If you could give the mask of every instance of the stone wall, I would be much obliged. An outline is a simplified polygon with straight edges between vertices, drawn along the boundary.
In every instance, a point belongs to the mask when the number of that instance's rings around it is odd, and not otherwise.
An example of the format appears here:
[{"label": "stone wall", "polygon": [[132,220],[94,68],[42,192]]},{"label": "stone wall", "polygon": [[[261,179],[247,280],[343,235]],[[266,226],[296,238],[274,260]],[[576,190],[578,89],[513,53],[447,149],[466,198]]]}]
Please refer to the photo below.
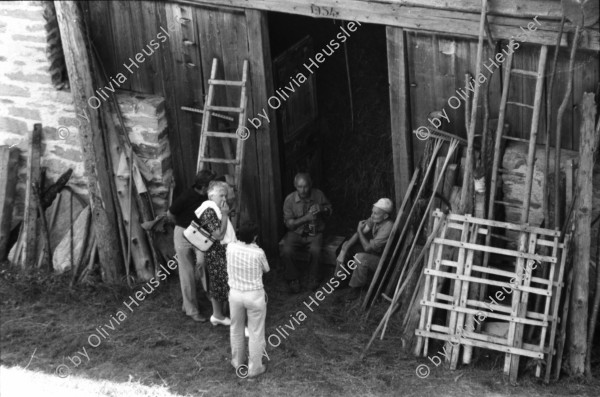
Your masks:
[{"label": "stone wall", "polygon": [[[13,219],[13,227],[23,218],[27,155],[31,132],[35,123],[41,123],[43,127],[41,166],[46,169],[47,183],[52,183],[70,167],[74,170],[68,185],[79,194],[87,196],[86,182],[79,138],[79,126],[86,122],[85,118],[76,114],[69,88],[57,89],[53,83],[51,75],[56,69],[52,70],[47,54],[47,33],[43,2],[39,1],[0,2],[0,145],[13,145],[20,150],[18,181]],[[156,215],[166,211],[167,196],[172,174],[170,152],[168,144],[164,101],[161,97],[124,93],[119,93],[119,100],[134,149],[150,166],[153,176],[148,186],[152,196]]]},{"label": "stone wall", "polygon": [[[13,226],[23,218],[26,171],[26,158],[34,123],[43,123],[41,166],[46,169],[48,179],[53,182],[70,167],[74,170],[69,185],[77,192],[83,195],[87,193],[77,127],[79,124],[76,117],[71,94],[68,90],[58,90],[53,87],[50,71],[50,64],[46,55],[46,35],[44,9],[41,1],[0,2],[0,145],[13,145],[20,150],[18,181],[13,219]],[[59,126],[65,127],[59,136]]]}]

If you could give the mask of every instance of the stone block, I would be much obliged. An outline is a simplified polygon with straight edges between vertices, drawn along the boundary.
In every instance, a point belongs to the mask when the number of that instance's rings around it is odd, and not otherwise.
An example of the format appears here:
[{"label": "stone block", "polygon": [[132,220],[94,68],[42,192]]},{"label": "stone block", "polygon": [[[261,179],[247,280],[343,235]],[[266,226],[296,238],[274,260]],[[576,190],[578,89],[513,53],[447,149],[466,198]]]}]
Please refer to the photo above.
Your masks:
[{"label": "stone block", "polygon": [[16,119],[12,117],[0,117],[0,132],[10,132],[21,135],[26,135],[28,130],[27,123],[23,121]]},{"label": "stone block", "polygon": [[[28,25],[26,28],[27,31],[32,32],[36,32],[43,31],[45,32],[45,28],[44,24],[31,24],[33,25]],[[44,32],[44,35],[45,37],[45,33]]]},{"label": "stone block", "polygon": [[84,120],[81,121],[81,120],[75,117],[59,117],[58,122],[59,126],[70,127],[77,127],[77,128],[84,122],[88,122]]},{"label": "stone block", "polygon": [[39,110],[37,109],[18,107],[10,107],[9,110],[9,114],[16,117],[19,117],[35,121],[41,121],[41,115]]},{"label": "stone block", "polygon": [[18,72],[6,74],[6,77],[12,80],[27,82],[32,82],[44,84],[51,84],[51,77],[49,73],[45,74],[25,74],[21,71]]},{"label": "stone block", "polygon": [[19,86],[0,83],[0,95],[5,96],[31,97],[31,95],[29,89],[20,87]]},{"label": "stone block", "polygon": [[76,162],[80,162],[83,161],[81,150],[61,146],[57,144],[51,152],[57,156],[61,158]]},{"label": "stone block", "polygon": [[26,9],[9,9],[3,8],[0,12],[0,16],[4,16],[22,19],[37,21],[44,21],[42,10],[37,8],[31,9],[29,7]]},{"label": "stone block", "polygon": [[61,130],[61,134],[63,134],[59,136],[58,128],[50,127],[43,127],[43,136],[45,140],[59,140],[65,143],[65,144],[80,147],[80,142],[78,136],[78,129],[74,127],[66,127],[65,126],[66,130]]},{"label": "stone block", "polygon": [[30,35],[16,34],[12,36],[12,37],[14,41],[24,41],[38,43],[46,43],[46,39],[45,34],[43,35]]}]

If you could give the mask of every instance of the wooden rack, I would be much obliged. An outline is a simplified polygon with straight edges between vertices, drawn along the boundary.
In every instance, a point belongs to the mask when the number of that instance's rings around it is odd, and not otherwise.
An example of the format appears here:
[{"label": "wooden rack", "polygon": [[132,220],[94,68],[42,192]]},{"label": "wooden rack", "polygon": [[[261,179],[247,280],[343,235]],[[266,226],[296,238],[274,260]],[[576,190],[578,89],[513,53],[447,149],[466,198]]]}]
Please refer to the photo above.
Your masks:
[{"label": "wooden rack", "polygon": [[[559,231],[495,221],[454,214],[445,215],[438,209],[434,214],[437,233],[431,245],[428,260],[424,271],[425,279],[424,290],[421,302],[421,314],[419,326],[415,332],[418,338],[416,352],[427,357],[430,338],[442,340],[450,343],[450,369],[456,369],[461,346],[471,346],[500,351],[506,353],[504,371],[512,382],[516,381],[519,363],[513,357],[525,356],[536,359],[536,377],[541,376],[543,361],[546,365],[545,381],[548,381],[553,357],[559,307],[569,235],[565,236],[565,242],[561,244]],[[476,243],[479,239],[486,236],[490,227],[520,232],[519,246],[517,250],[499,248]],[[508,270],[477,265],[473,260],[477,252],[487,253],[514,263],[514,268]],[[494,319],[508,324],[508,331],[505,337],[486,333],[474,326],[475,322],[481,323]],[[500,288],[482,301],[474,299],[474,294],[483,284]],[[540,296],[543,302],[541,312],[535,312],[528,305],[530,295]],[[535,342],[525,343],[523,330],[525,326],[535,327]],[[446,249],[458,249],[457,261],[446,259]],[[446,234],[453,229],[460,231],[460,240],[449,239]],[[550,255],[538,254],[546,246],[552,251]],[[433,316],[441,310],[448,316]],[[547,266],[548,272],[540,271]],[[538,276],[548,274],[547,278]]]}]

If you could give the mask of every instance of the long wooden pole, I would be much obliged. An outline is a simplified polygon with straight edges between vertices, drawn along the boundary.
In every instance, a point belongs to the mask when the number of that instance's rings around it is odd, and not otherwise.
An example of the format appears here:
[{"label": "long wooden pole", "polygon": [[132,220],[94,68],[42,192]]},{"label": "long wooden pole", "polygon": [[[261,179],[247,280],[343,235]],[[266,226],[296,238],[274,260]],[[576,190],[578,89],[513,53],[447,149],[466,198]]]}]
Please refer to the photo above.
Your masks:
[{"label": "long wooden pole", "polygon": [[[555,78],[555,74],[563,31],[564,29],[565,17],[563,16],[561,23],[561,27],[558,35],[554,53],[553,60],[549,74],[549,83],[547,87],[546,98],[546,116],[545,133],[546,137],[545,146],[545,154],[544,177],[542,181],[543,201],[542,205],[545,223],[545,227],[548,228],[552,227],[550,219],[550,215],[549,195],[550,193],[548,181],[549,177],[549,167],[550,145],[550,126],[552,118],[552,104],[553,90]],[[559,149],[560,148],[555,148],[555,154]],[[558,225],[554,225],[554,227],[561,227]]]},{"label": "long wooden pole", "polygon": [[89,123],[81,123],[79,130],[79,135],[84,161],[84,170],[87,182],[93,225],[97,241],[100,262],[104,281],[111,283],[119,283],[124,266],[119,244],[114,203],[112,199],[112,179],[109,174],[104,143],[102,138],[99,113],[96,107],[88,106],[88,100],[95,95],[92,67],[82,24],[83,20],[83,14],[75,1],[62,1],[54,1],[61,35],[63,39],[63,48],[76,112],[89,115]]},{"label": "long wooden pole", "polygon": [[[478,108],[478,104],[480,93],[480,84],[476,84],[473,96],[472,109],[467,138],[468,143],[467,145],[466,162],[463,180],[463,185],[461,193],[461,198],[459,208],[459,213],[464,214],[469,207],[472,185],[471,181],[473,170],[473,152],[474,140],[477,118]],[[480,22],[476,64],[476,71],[475,76],[479,76],[481,72],[481,67],[483,56],[483,46],[486,16],[487,10],[487,0],[482,0],[482,5]]]},{"label": "long wooden pole", "polygon": [[555,183],[554,196],[554,207],[555,211],[554,218],[554,227],[561,227],[560,206],[560,160],[561,154],[562,120],[568,104],[571,95],[573,84],[573,73],[574,63],[580,32],[580,28],[578,24],[575,32],[571,48],[569,64],[569,76],[567,86],[563,96],[563,100],[557,112],[556,129],[555,158],[554,179]]}]

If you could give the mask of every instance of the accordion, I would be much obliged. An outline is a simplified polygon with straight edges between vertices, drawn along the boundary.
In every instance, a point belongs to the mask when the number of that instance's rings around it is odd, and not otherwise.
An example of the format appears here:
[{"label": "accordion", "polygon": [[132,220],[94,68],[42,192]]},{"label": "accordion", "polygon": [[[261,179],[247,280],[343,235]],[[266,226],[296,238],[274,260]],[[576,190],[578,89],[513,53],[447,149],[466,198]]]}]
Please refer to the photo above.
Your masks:
[{"label": "accordion", "polygon": [[184,236],[193,246],[202,251],[207,251],[212,245],[215,241],[212,237],[210,233],[195,222],[193,220],[190,225],[183,232]]}]

